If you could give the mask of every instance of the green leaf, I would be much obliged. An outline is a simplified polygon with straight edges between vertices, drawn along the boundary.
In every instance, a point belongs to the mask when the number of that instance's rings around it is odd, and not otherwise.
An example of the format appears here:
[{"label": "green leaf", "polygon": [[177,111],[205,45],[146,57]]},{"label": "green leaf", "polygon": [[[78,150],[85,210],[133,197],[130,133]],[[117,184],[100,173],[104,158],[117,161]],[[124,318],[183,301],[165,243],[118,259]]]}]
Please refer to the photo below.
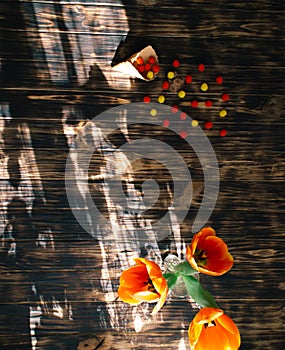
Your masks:
[{"label": "green leaf", "polygon": [[186,261],[184,261],[180,263],[175,267],[175,271],[179,273],[187,276],[193,275],[198,273],[198,271],[192,268],[192,266]]},{"label": "green leaf", "polygon": [[209,291],[208,291],[201,285],[197,279],[192,276],[187,276],[182,274],[181,276],[182,276],[184,282],[188,293],[196,303],[202,307],[209,307],[218,308],[218,307],[215,300]]},{"label": "green leaf", "polygon": [[167,273],[163,274],[163,276],[167,281],[168,287],[170,292],[173,289],[177,281],[178,275],[176,274],[170,273]]}]

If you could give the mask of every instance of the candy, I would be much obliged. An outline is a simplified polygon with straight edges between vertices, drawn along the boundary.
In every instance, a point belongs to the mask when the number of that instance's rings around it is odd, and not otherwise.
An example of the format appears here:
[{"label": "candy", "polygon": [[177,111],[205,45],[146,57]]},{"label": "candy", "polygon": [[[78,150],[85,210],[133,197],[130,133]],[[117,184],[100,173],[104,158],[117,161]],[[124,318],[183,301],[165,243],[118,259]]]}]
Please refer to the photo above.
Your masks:
[{"label": "candy", "polygon": [[193,127],[197,127],[199,123],[197,120],[192,120],[192,123],[191,123]]},{"label": "candy", "polygon": [[191,75],[187,75],[185,78],[185,82],[186,84],[190,84],[192,81],[192,76]]},{"label": "candy", "polygon": [[170,123],[171,122],[167,119],[163,121],[163,126],[165,127],[169,127]]},{"label": "candy", "polygon": [[180,65],[180,61],[178,59],[174,59],[172,65],[173,67],[178,68]]},{"label": "candy", "polygon": [[213,127],[213,123],[211,121],[207,121],[205,124],[205,129],[211,129]]},{"label": "candy", "polygon": [[148,71],[147,76],[148,79],[153,79],[154,75],[153,71]]},{"label": "candy", "polygon": [[139,65],[143,65],[144,63],[144,59],[140,56],[136,59],[136,63]]},{"label": "candy", "polygon": [[185,112],[181,112],[180,117],[181,120],[185,120],[187,118],[187,114]]},{"label": "candy", "polygon": [[167,90],[168,89],[170,85],[168,81],[164,81],[162,84],[162,89]]},{"label": "candy", "polygon": [[154,64],[156,61],[155,57],[154,56],[150,56],[148,60],[148,61],[150,64]]},{"label": "candy", "polygon": [[213,105],[213,102],[211,100],[207,100],[206,102],[205,100],[205,106],[209,108]]},{"label": "candy", "polygon": [[200,103],[196,100],[192,100],[194,101],[191,101],[191,105],[193,108],[197,108],[199,104]]},{"label": "candy", "polygon": [[144,96],[143,101],[146,103],[150,103],[151,101],[151,100],[150,96]]},{"label": "candy", "polygon": [[158,100],[159,103],[164,103],[165,101],[165,96],[161,95],[160,95],[157,100]]},{"label": "candy", "polygon": [[160,66],[157,64],[153,66],[152,69],[154,73],[158,73],[160,70]]},{"label": "candy", "polygon": [[223,109],[219,112],[219,116],[223,118],[224,117],[227,115],[227,111],[224,109]]},{"label": "candy", "polygon": [[178,92],[178,97],[180,98],[184,98],[186,95],[185,91],[181,90]]},{"label": "candy", "polygon": [[171,108],[171,112],[173,113],[177,113],[178,111],[178,106],[177,105],[173,105]]},{"label": "candy", "polygon": [[216,79],[216,83],[218,84],[222,84],[223,82],[223,77],[221,76],[217,76]]},{"label": "candy", "polygon": [[229,95],[226,93],[225,92],[222,96],[222,100],[224,101],[228,101],[229,99]]},{"label": "candy", "polygon": [[206,92],[208,89],[208,84],[207,83],[203,83],[200,88],[202,90],[200,91]]},{"label": "candy", "polygon": [[205,65],[201,63],[201,64],[198,65],[198,69],[200,72],[204,72],[205,70]]},{"label": "candy", "polygon": [[152,116],[156,116],[157,115],[157,111],[154,107],[154,109],[151,109],[150,113]]},{"label": "candy", "polygon": [[173,79],[175,77],[175,73],[173,71],[169,71],[167,75],[168,79]]},{"label": "candy", "polygon": [[221,130],[220,130],[219,134],[222,138],[223,137],[227,135],[227,130],[223,129]]},{"label": "candy", "polygon": [[184,139],[185,138],[189,135],[188,134],[186,131],[182,131],[181,133],[180,131],[180,137]]}]

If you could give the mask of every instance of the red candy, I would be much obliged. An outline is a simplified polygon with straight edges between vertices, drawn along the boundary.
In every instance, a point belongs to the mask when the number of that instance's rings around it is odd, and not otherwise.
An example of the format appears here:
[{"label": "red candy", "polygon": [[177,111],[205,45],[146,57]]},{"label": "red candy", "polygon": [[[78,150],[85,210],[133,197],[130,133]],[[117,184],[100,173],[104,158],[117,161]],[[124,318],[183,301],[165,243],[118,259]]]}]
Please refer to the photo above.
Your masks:
[{"label": "red candy", "polygon": [[191,105],[193,108],[197,108],[199,103],[197,100],[193,100],[192,102],[191,100]]},{"label": "red candy", "polygon": [[229,99],[229,95],[226,93],[225,92],[222,96],[223,101],[228,101]]},{"label": "red candy", "polygon": [[140,73],[142,73],[146,70],[145,69],[144,65],[139,65],[141,66],[137,66],[139,67],[137,68]]},{"label": "red candy", "polygon": [[167,90],[168,89],[170,85],[168,81],[164,81],[162,84],[162,89]]},{"label": "red candy", "polygon": [[154,56],[150,56],[148,60],[148,61],[150,64],[154,64],[156,61],[155,57]]},{"label": "red candy", "polygon": [[151,65],[148,63],[146,63],[144,67],[145,67],[145,71],[150,71]]},{"label": "red candy", "polygon": [[150,96],[145,96],[143,99],[144,102],[146,103],[150,103],[151,101],[151,100]]},{"label": "red candy", "polygon": [[154,73],[158,73],[160,70],[160,66],[157,64],[153,66],[152,69]]},{"label": "red candy", "polygon": [[216,83],[218,84],[222,84],[223,82],[223,77],[222,76],[218,76],[217,78],[216,76]]},{"label": "red candy", "polygon": [[136,59],[136,63],[139,65],[143,65],[144,63],[144,59],[140,56]]},{"label": "red candy", "polygon": [[178,68],[180,65],[180,61],[178,59],[174,59],[172,65],[174,66],[172,67]]},{"label": "red candy", "polygon": [[205,123],[205,129],[211,129],[213,127],[213,123],[210,121],[209,121]]},{"label": "red candy", "polygon": [[205,106],[209,108],[210,107],[214,104],[213,103],[211,100],[207,100],[206,102],[205,100]]},{"label": "red candy", "polygon": [[181,112],[180,117],[181,120],[185,120],[187,118],[187,114],[185,112]]},{"label": "red candy", "polygon": [[173,105],[171,109],[172,114],[173,113],[177,113],[178,111],[178,106],[177,105]]},{"label": "red candy", "polygon": [[186,131],[182,131],[181,133],[180,131],[180,137],[184,139],[185,138],[189,135],[188,134]]},{"label": "red candy", "polygon": [[223,129],[221,130],[220,130],[219,134],[222,138],[223,137],[227,135],[227,130]]},{"label": "red candy", "polygon": [[170,121],[167,119],[163,121],[163,125],[164,127],[168,127],[170,125]]},{"label": "red candy", "polygon": [[185,82],[186,84],[190,84],[192,81],[192,76],[191,75],[187,75],[185,78]]},{"label": "red candy", "polygon": [[201,64],[198,65],[198,69],[200,72],[204,72],[205,68],[205,65],[201,63]]}]

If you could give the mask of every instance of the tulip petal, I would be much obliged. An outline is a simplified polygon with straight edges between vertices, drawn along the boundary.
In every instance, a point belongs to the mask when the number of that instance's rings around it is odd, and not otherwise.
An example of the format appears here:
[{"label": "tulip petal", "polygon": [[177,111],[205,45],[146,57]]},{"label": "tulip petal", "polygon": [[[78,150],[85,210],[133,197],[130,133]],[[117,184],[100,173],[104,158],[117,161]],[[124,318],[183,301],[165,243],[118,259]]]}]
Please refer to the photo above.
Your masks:
[{"label": "tulip petal", "polygon": [[196,315],[192,321],[198,324],[210,323],[212,321],[223,315],[223,310],[216,308],[212,308],[207,307],[200,309],[200,310]]},{"label": "tulip petal", "polygon": [[144,282],[148,281],[148,274],[145,266],[143,265],[136,265],[126,270],[121,274],[120,281],[120,285],[126,288],[130,289],[135,288],[136,290],[140,290],[144,284]]},{"label": "tulip petal", "polygon": [[142,302],[144,301],[149,302],[154,302],[158,301],[159,297],[159,295],[150,291],[139,291],[132,295],[134,299],[139,300]]},{"label": "tulip petal", "polygon": [[166,287],[161,294],[160,299],[159,298],[158,302],[154,308],[152,312],[152,315],[154,315],[161,309],[165,302],[168,294],[168,288],[166,285]]},{"label": "tulip petal", "polygon": [[200,336],[199,340],[195,349],[196,350],[229,350],[229,343],[228,338],[224,331],[222,327],[218,326],[210,326],[206,327],[203,327]]},{"label": "tulip petal", "polygon": [[142,301],[136,299],[128,293],[128,292],[125,288],[121,287],[119,287],[118,290],[118,295],[121,300],[129,304],[133,305],[137,305],[141,303]]},{"label": "tulip petal", "polygon": [[238,328],[231,318],[224,314],[216,321],[227,331],[227,333],[230,345],[230,349],[238,349],[238,346],[239,348],[241,342],[240,335]]}]

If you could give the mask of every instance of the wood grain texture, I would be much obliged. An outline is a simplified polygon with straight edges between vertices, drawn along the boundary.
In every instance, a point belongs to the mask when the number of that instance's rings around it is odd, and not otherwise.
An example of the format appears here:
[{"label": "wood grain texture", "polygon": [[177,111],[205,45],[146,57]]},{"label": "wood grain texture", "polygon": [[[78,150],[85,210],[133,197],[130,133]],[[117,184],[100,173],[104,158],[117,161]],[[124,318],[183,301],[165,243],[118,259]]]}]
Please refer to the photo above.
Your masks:
[{"label": "wood grain texture", "polygon": [[[197,78],[186,93],[204,100],[198,85],[202,80],[213,81],[219,73],[224,79],[224,85],[210,90],[208,94],[216,103],[209,114],[205,108],[193,111],[186,98],[180,109],[199,120],[202,129],[206,120],[214,121],[214,129],[204,130],[214,149],[220,169],[220,190],[215,208],[208,222],[227,243],[235,259],[235,265],[229,273],[219,278],[201,277],[201,281],[214,295],[220,307],[236,321],[242,336],[241,350],[281,350],[285,344],[284,321],[284,176],[285,172],[284,147],[285,86],[284,81],[285,8],[282,1],[269,0],[237,1],[167,0],[77,1],[1,0],[1,55],[0,184],[1,286],[0,349],[32,349],[31,342],[37,340],[37,350],[78,349],[189,349],[187,338],[188,325],[198,309],[188,301],[170,298],[160,313],[154,319],[150,315],[153,305],[127,306],[115,298],[120,272],[131,264],[133,255],[147,256],[162,264],[163,253],[167,250],[179,251],[181,243],[190,243],[192,236],[191,227],[203,197],[203,172],[197,156],[185,143],[160,129],[134,129],[128,134],[121,130],[113,135],[112,142],[118,148],[123,144],[127,135],[134,137],[159,137],[177,148],[191,169],[194,191],[191,209],[178,231],[173,222],[166,224],[164,240],[158,241],[150,234],[145,246],[134,220],[121,220],[115,244],[109,237],[114,237],[114,227],[103,227],[104,240],[97,231],[92,237],[76,220],[66,196],[65,167],[72,138],[82,124],[112,107],[142,100],[145,95],[150,95],[154,100],[163,92],[161,86],[174,58],[180,59],[179,75],[183,76],[190,73]],[[161,70],[157,79],[150,83],[120,75],[112,75],[111,66],[148,45],[152,45],[158,54]],[[132,173],[139,190],[142,180],[151,176],[162,184],[166,174],[152,162],[136,162]],[[107,216],[112,212],[120,219],[117,208],[109,203],[103,182],[90,184],[90,191]],[[99,176],[107,156],[102,151],[95,154],[90,166],[90,174]],[[223,104],[219,97],[224,90],[229,93],[228,116],[224,119],[215,117]],[[30,307],[40,317],[32,341],[30,336]],[[164,203],[168,203],[170,194],[163,188],[161,201],[152,215],[160,215]],[[168,105],[177,101],[176,94],[166,93]],[[199,62],[207,66],[203,75],[197,72]],[[225,138],[218,136],[221,127],[229,131]]]}]

